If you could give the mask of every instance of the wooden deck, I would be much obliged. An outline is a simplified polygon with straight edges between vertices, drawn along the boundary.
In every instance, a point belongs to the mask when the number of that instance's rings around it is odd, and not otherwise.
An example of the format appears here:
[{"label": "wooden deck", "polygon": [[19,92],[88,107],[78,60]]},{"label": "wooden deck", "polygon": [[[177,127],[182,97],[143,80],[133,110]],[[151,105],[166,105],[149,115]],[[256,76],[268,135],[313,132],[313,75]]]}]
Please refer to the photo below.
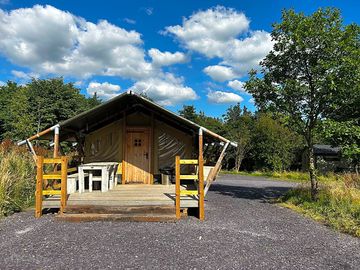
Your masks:
[{"label": "wooden deck", "polygon": [[[130,185],[118,185],[107,192],[96,191],[90,192],[69,194],[67,206],[101,206],[105,207],[140,206],[175,206],[175,185],[154,185],[132,184]],[[181,196],[181,208],[198,207],[198,199],[194,196]],[[60,206],[59,197],[54,196],[44,199],[42,208],[53,208]],[[180,188],[184,189],[186,188],[182,187]]]}]

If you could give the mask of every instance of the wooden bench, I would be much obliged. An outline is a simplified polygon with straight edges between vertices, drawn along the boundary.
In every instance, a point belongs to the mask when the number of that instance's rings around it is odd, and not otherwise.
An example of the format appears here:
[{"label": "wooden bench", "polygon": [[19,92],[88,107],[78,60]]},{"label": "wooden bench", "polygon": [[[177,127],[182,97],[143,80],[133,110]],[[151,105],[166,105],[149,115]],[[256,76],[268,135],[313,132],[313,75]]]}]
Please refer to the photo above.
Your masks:
[{"label": "wooden bench", "polygon": [[[76,192],[77,190],[77,183],[79,179],[79,175],[78,173],[74,173],[67,176],[67,194],[71,194]],[[89,175],[88,173],[84,173],[84,177],[88,177]]]}]

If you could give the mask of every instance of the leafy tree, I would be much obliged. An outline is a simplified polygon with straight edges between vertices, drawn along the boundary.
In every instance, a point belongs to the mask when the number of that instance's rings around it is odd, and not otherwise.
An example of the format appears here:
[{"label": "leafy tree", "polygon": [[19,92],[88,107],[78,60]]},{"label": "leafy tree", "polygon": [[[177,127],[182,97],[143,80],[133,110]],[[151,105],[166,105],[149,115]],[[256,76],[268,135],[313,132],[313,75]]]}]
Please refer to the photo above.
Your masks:
[{"label": "leafy tree", "polygon": [[0,140],[4,138],[4,134],[6,131],[5,123],[11,116],[9,113],[8,107],[9,103],[12,98],[12,96],[22,87],[18,86],[15,82],[8,81],[6,85],[0,86]]},{"label": "leafy tree", "polygon": [[18,140],[26,138],[30,136],[34,133],[34,127],[33,122],[34,120],[31,114],[29,113],[30,109],[30,105],[28,97],[28,88],[20,87],[16,92],[12,94],[7,108],[7,112],[9,116],[5,118],[5,127],[6,131],[3,137],[11,138],[15,140]]},{"label": "leafy tree", "polygon": [[278,112],[287,115],[299,134],[303,135],[308,149],[309,173],[311,182],[312,198],[316,198],[318,191],[318,185],[315,168],[313,148],[315,132],[320,120],[335,109],[343,106],[348,96],[352,96],[354,92],[359,91],[360,71],[360,48],[359,37],[360,31],[359,26],[352,24],[344,27],[339,11],[335,9],[320,9],[313,14],[309,16],[289,10],[282,13],[282,22],[274,24],[271,35],[274,42],[274,48],[261,63],[262,69],[262,78],[257,77],[256,71],[250,72],[250,78],[245,87],[254,97],[256,103],[259,108]]},{"label": "leafy tree", "polygon": [[252,146],[252,133],[251,131],[253,123],[253,119],[252,114],[248,111],[246,107],[242,110],[239,103],[236,105],[228,107],[226,114],[224,116],[225,124],[225,128],[227,132],[227,136],[233,141],[237,142],[237,147],[234,151],[235,165],[234,170],[239,171],[243,160],[251,148]]},{"label": "leafy tree", "polygon": [[101,103],[96,95],[90,98],[86,98],[72,83],[64,83],[63,78],[55,78],[46,80],[34,79],[25,86],[19,86],[15,83],[10,81],[4,86],[0,87],[0,138],[23,139],[56,123],[69,118],[81,112],[91,108]]},{"label": "leafy tree", "polygon": [[299,149],[301,145],[301,141],[299,136],[286,127],[277,119],[273,119],[270,115],[263,113],[259,113],[256,117],[252,133],[252,150],[250,154],[255,163],[257,169],[265,169],[277,171],[288,170],[293,161],[295,156],[295,151]]},{"label": "leafy tree", "polygon": [[181,116],[193,122],[197,123],[198,119],[198,116],[195,107],[192,105],[183,105],[183,108],[180,110],[179,111],[180,116]]},{"label": "leafy tree", "polygon": [[342,156],[349,159],[353,165],[357,174],[359,172],[360,156],[360,127],[359,122],[353,121],[342,121],[326,120],[323,124],[323,131],[326,139],[333,145],[337,146],[341,146]]},{"label": "leafy tree", "polygon": [[67,119],[79,113],[88,109],[97,103],[97,97],[95,96],[90,100],[86,99],[86,97],[80,93],[79,89],[75,88],[72,83],[64,83],[63,78],[55,78],[46,80],[34,79],[26,86],[29,90],[29,100],[31,109],[30,112],[35,119],[37,132],[38,132],[56,123]]}]

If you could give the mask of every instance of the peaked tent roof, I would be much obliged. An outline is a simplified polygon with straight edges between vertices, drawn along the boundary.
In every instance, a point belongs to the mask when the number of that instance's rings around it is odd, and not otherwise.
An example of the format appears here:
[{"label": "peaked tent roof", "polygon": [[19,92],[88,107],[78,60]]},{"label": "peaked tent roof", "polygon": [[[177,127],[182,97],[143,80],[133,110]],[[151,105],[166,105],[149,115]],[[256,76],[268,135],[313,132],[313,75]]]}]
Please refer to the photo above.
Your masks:
[{"label": "peaked tent roof", "polygon": [[[228,142],[235,147],[237,144],[193,122],[170,111],[132,91],[127,91],[89,110],[79,114],[67,120],[61,122],[57,125],[61,127],[61,137],[69,136],[75,132],[82,132],[86,133],[116,119],[121,117],[124,112],[130,108],[137,107],[147,108],[156,113],[160,116],[178,123],[183,127],[196,133],[197,133],[201,130],[207,134],[224,142]],[[39,136],[45,138],[47,136]]]}]

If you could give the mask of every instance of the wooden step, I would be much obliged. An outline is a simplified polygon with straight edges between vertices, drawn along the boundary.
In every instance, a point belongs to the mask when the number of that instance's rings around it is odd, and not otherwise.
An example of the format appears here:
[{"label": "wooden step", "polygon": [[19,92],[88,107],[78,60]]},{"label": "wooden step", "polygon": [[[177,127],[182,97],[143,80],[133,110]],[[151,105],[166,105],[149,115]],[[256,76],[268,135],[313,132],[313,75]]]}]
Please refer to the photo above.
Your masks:
[{"label": "wooden step", "polygon": [[152,214],[152,215],[159,214],[167,214],[171,215],[175,213],[175,207],[173,206],[160,205],[148,206],[118,206],[84,205],[70,205],[65,208],[64,212],[67,214],[125,214],[147,214],[145,215]]},{"label": "wooden step", "polygon": [[132,214],[103,214],[95,213],[97,214],[90,213],[78,214],[74,214],[64,213],[66,214],[61,214],[56,217],[59,221],[78,222],[104,221],[112,221],[135,222],[174,222],[177,220],[175,214],[169,215],[171,214],[142,214],[138,213]]}]

